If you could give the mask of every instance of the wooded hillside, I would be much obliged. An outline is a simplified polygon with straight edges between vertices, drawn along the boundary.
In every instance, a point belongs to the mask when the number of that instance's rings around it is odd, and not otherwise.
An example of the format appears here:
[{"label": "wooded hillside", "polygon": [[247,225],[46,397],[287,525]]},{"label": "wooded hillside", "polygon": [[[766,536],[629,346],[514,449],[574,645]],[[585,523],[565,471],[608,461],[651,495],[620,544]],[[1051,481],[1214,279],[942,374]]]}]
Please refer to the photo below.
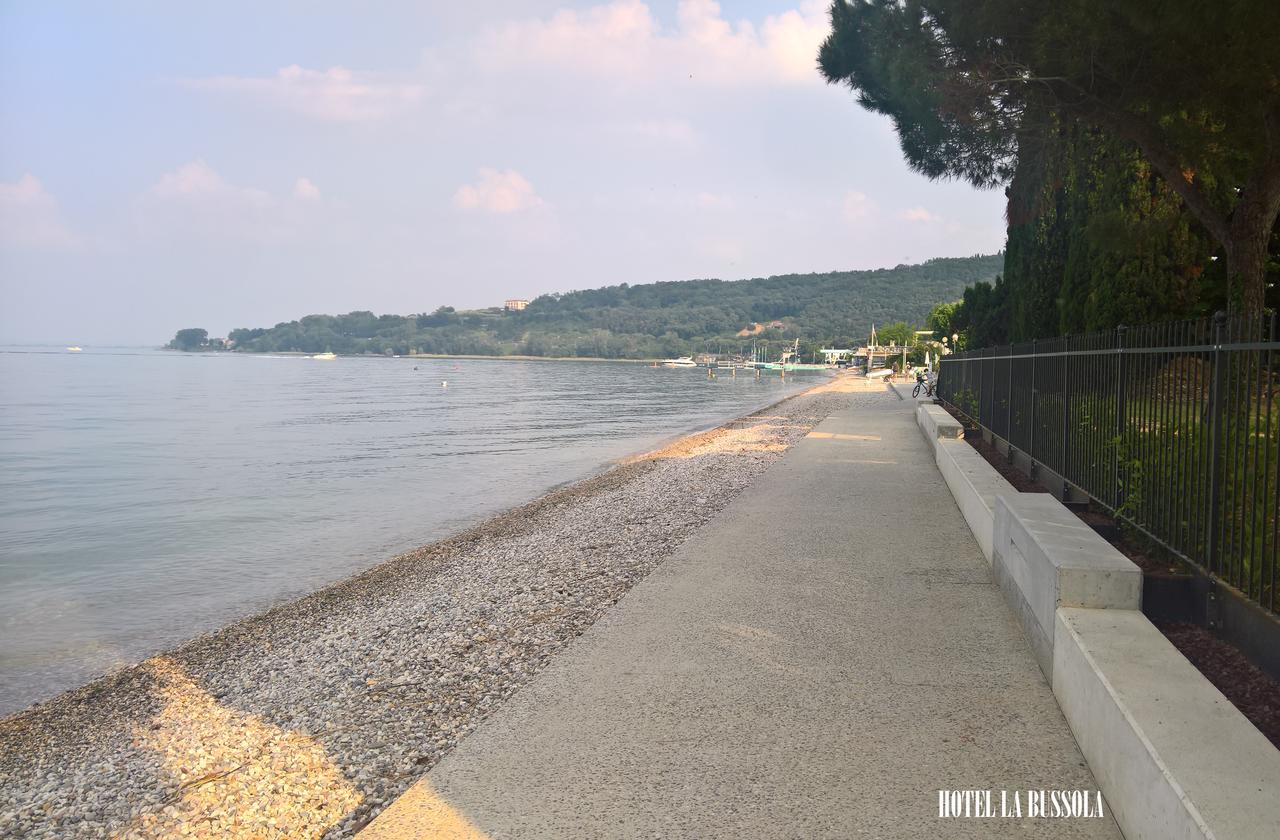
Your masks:
[{"label": "wooded hillside", "polygon": [[[237,351],[263,352],[418,353],[646,358],[668,357],[707,350],[735,351],[749,347],[752,341],[791,341],[799,337],[807,347],[830,343],[846,346],[864,341],[872,325],[900,321],[921,324],[934,303],[958,298],[965,286],[994,278],[1002,263],[1001,255],[934,259],[922,264],[875,270],[783,275],[735,281],[713,279],[616,286],[537,297],[521,313],[493,309],[461,311],[446,306],[426,314],[400,316],[355,312],[344,315],[311,315],[269,328],[233,330],[229,335]],[[737,335],[755,323],[764,328],[750,338]]]}]

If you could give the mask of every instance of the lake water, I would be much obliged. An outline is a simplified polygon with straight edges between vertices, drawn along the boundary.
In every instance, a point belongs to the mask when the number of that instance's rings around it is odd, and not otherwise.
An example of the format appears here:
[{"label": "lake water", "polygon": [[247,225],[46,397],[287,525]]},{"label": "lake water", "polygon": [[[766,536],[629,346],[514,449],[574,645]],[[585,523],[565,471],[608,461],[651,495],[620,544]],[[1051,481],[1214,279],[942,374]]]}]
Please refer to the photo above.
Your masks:
[{"label": "lake water", "polygon": [[332,360],[231,354],[187,354],[141,349],[0,348],[0,714],[11,712],[199,634],[358,572],[403,551],[441,538],[683,432],[708,427],[814,383],[810,377],[705,376],[705,372],[616,363],[358,358]]}]

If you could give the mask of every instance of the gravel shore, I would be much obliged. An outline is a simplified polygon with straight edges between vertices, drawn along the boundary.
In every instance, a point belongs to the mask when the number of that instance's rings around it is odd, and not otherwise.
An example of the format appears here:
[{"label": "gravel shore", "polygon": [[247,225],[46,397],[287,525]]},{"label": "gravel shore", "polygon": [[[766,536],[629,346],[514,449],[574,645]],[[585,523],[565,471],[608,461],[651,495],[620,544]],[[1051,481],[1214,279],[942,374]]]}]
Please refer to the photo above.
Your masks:
[{"label": "gravel shore", "polygon": [[485,716],[520,687],[822,418],[849,399],[850,378],[841,378],[704,434],[692,436],[500,516],[451,539],[407,553],[343,583],[251,618],[0,721],[0,837],[350,837],[441,758]]}]

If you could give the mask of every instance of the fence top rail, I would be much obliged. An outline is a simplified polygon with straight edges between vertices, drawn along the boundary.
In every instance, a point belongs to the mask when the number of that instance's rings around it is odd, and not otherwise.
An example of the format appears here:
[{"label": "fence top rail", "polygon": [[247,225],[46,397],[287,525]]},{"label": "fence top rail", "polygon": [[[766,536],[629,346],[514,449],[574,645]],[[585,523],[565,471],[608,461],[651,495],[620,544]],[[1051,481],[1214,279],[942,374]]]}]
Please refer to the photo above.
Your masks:
[{"label": "fence top rail", "polygon": [[1225,343],[1219,345],[1210,344],[1198,345],[1173,345],[1153,347],[1116,347],[1080,350],[1066,350],[1039,352],[1018,352],[1007,347],[986,348],[990,350],[1003,350],[1003,353],[985,352],[981,355],[972,355],[968,353],[951,354],[942,358],[942,362],[960,362],[1002,360],[1015,358],[1112,355],[1121,353],[1132,354],[1141,354],[1208,353],[1220,349],[1226,352],[1261,351],[1273,350],[1280,351],[1280,341],[1265,342]]},{"label": "fence top rail", "polygon": [[1206,353],[1221,349],[1225,351],[1280,351],[1280,332],[1277,328],[1277,314],[1273,312],[1262,315],[1226,317],[1220,313],[1216,317],[1144,325],[1137,327],[1120,327],[1107,331],[1072,335],[959,351],[941,358],[942,363],[1024,357],[1081,356],[1122,353]]}]

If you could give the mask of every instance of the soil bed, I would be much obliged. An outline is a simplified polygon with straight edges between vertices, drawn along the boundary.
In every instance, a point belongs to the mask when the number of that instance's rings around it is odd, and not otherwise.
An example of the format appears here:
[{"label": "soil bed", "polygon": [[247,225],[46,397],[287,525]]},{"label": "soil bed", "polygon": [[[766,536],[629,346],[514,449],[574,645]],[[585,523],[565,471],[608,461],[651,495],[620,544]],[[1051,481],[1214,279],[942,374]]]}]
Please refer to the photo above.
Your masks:
[{"label": "soil bed", "polygon": [[996,447],[982,438],[980,432],[966,429],[965,441],[980,454],[999,472],[1001,476],[1020,492],[1027,493],[1048,493],[1047,489],[1016,468]]},{"label": "soil bed", "polygon": [[1208,630],[1192,624],[1156,625],[1182,654],[1250,720],[1276,747],[1280,750],[1280,686],[1248,661],[1240,651],[1214,636]]}]

